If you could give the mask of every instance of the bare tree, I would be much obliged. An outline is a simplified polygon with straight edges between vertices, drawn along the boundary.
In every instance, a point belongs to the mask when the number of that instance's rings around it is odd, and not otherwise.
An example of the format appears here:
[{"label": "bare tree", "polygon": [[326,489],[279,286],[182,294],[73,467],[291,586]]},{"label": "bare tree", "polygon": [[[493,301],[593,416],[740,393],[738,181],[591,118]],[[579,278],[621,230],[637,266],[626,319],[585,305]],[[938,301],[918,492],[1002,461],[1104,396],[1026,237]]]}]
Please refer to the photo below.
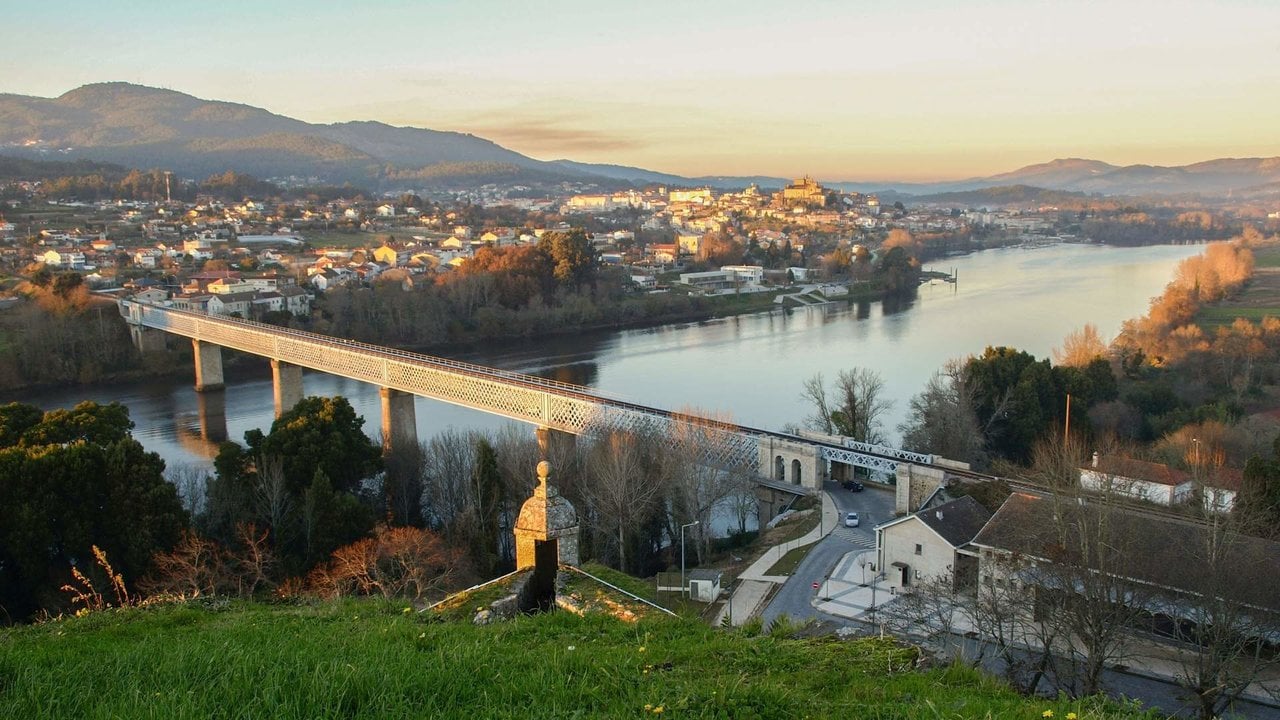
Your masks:
[{"label": "bare tree", "polygon": [[1275,557],[1273,544],[1241,534],[1237,518],[1210,511],[1202,528],[1171,539],[1175,546],[1169,550],[1180,556],[1178,566],[1182,568],[1177,590],[1166,589],[1166,605],[1179,611],[1175,621],[1167,624],[1171,634],[1180,644],[1178,682],[1194,694],[1202,720],[1220,717],[1258,678],[1280,664],[1280,656],[1268,649],[1268,640],[1280,630],[1280,562]]},{"label": "bare tree", "polygon": [[272,579],[276,566],[276,558],[268,541],[269,532],[260,529],[252,523],[237,524],[237,540],[240,550],[231,557],[231,561],[234,566],[238,593],[241,597],[250,598],[261,588],[274,586]]},{"label": "bare tree", "polygon": [[1083,504],[1075,497],[1055,495],[1047,499],[1053,507],[1051,544],[1046,547],[1049,562],[1037,565],[1030,573],[1035,580],[1044,601],[1059,624],[1060,633],[1072,655],[1080,664],[1080,691],[1085,695],[1099,692],[1103,668],[1127,657],[1130,651],[1130,630],[1144,620],[1154,597],[1153,586],[1138,579],[1151,574],[1143,565],[1154,561],[1150,550],[1142,546],[1144,540],[1138,524],[1111,502],[1107,495]]},{"label": "bare tree", "polygon": [[981,466],[985,461],[984,440],[974,407],[972,390],[966,381],[963,361],[951,360],[931,377],[923,390],[910,401],[910,417],[897,428],[902,433],[904,446],[918,451],[931,453],[955,460]]},{"label": "bare tree", "polygon": [[834,386],[829,392],[820,373],[805,381],[801,395],[812,403],[814,413],[806,422],[812,428],[828,434],[838,434],[869,443],[884,443],[881,427],[882,418],[893,405],[883,397],[884,381],[878,373],[865,367],[839,371]]},{"label": "bare tree", "polygon": [[952,573],[940,576],[925,578],[915,581],[909,592],[904,592],[891,603],[886,603],[879,616],[884,625],[899,634],[907,634],[922,638],[942,652],[951,654],[961,649],[959,640],[954,632],[958,623],[964,622],[965,604],[957,588]]},{"label": "bare tree", "polygon": [[394,526],[418,526],[422,525],[423,485],[421,469],[424,461],[422,444],[406,446],[402,444],[394,447],[385,457],[386,469],[382,488],[386,508],[387,522]]},{"label": "bare tree", "polygon": [[[278,546],[286,540],[288,534],[287,523],[293,508],[293,500],[284,471],[283,457],[275,456],[265,456],[258,459],[257,466],[257,482],[254,488],[254,499],[255,513],[259,519],[266,523],[274,542]],[[243,540],[243,533],[238,533]]]},{"label": "bare tree", "polygon": [[203,468],[192,464],[175,464],[166,468],[166,479],[176,487],[184,507],[190,517],[195,518],[205,511],[207,504],[207,489],[208,475]]},{"label": "bare tree", "polygon": [[692,529],[698,562],[702,562],[709,553],[712,536],[711,526],[715,509],[736,495],[751,490],[745,467],[725,467],[702,456],[706,448],[719,446],[724,426],[732,421],[728,416],[716,417],[714,413],[691,409],[677,414],[687,416],[672,423],[668,435],[657,447],[661,449],[661,472],[670,491],[674,525],[699,521]]},{"label": "bare tree", "polygon": [[1036,693],[1042,682],[1053,682],[1056,664],[1055,650],[1059,637],[1059,626],[1038,602],[1040,589],[1024,582],[1025,571],[1033,565],[1018,555],[1003,556],[997,555],[985,560],[987,572],[973,593],[963,596],[966,614],[973,626],[978,644],[973,662],[981,664],[989,651],[997,659],[1007,681],[1023,693]]},{"label": "bare tree", "polygon": [[628,551],[632,534],[646,515],[654,511],[663,495],[663,484],[645,457],[650,456],[647,438],[628,433],[614,432],[593,445],[587,453],[587,471],[592,480],[583,487],[590,514],[612,541],[620,570],[628,569]]},{"label": "bare tree", "polygon": [[831,417],[830,405],[826,383],[821,372],[804,381],[802,388],[802,397],[812,405],[813,414],[805,419],[805,425],[810,428],[829,435],[834,434],[835,430]]},{"label": "bare tree", "polygon": [[474,501],[471,480],[475,462],[475,446],[471,435],[449,430],[434,437],[426,443],[423,449],[423,462],[421,467],[426,519],[429,526],[442,528],[448,537],[454,529],[465,529],[474,516]]}]

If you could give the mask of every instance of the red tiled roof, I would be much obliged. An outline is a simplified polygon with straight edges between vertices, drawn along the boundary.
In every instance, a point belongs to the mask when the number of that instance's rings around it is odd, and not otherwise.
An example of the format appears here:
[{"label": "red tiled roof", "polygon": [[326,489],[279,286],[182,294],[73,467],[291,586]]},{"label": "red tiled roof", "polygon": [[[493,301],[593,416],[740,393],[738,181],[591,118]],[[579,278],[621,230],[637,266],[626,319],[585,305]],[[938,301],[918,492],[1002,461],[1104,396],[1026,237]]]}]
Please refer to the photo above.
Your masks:
[{"label": "red tiled roof", "polygon": [[1188,481],[1189,477],[1185,472],[1165,465],[1131,458],[1106,456],[1098,459],[1095,465],[1083,467],[1083,469],[1109,475],[1173,486],[1180,485]]}]

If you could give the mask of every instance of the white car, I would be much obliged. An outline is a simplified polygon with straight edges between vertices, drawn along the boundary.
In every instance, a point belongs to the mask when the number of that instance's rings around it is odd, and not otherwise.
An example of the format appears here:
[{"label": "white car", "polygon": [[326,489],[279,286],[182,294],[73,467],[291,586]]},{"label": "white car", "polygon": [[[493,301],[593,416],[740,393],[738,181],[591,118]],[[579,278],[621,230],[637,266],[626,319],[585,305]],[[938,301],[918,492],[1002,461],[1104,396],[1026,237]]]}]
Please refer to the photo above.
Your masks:
[{"label": "white car", "polygon": [[845,514],[844,525],[847,527],[859,527],[859,517],[857,512],[849,512]]}]

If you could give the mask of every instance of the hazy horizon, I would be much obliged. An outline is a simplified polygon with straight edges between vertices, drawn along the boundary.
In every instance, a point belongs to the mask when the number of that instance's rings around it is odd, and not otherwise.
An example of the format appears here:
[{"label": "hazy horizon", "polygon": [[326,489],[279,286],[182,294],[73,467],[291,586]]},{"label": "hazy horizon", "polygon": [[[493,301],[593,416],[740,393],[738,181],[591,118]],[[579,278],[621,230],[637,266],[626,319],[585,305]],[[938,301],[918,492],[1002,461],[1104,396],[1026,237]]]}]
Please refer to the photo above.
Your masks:
[{"label": "hazy horizon", "polygon": [[482,0],[464,5],[386,0],[361,6],[358,12],[297,2],[203,4],[141,0],[123,9],[75,0],[11,10],[8,20],[31,25],[32,32],[14,33],[0,50],[5,92],[53,97],[90,82],[122,81],[172,89],[206,99],[244,103],[310,122],[362,120],[472,133],[534,158],[628,165],[681,175],[764,175],[850,181],[929,182],[991,175],[1058,158],[1087,158],[1115,164],[1181,165],[1223,157],[1280,156],[1274,128],[1280,120],[1280,46],[1270,32],[1280,24],[1280,4],[1243,0],[1216,3],[1129,1],[1033,3],[987,0],[957,7],[935,0],[899,12],[883,4],[845,2],[652,4],[617,7],[571,0],[550,10]]}]

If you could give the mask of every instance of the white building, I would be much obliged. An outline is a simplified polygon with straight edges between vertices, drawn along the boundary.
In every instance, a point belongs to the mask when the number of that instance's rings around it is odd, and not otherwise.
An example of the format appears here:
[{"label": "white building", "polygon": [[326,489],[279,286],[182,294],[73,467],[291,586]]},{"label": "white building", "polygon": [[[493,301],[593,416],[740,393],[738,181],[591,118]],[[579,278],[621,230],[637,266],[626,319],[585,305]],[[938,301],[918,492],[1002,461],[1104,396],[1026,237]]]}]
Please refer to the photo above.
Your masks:
[{"label": "white building", "polygon": [[680,282],[696,289],[709,290],[727,289],[735,287],[735,276],[733,272],[719,271],[703,271],[705,272],[680,273]]},{"label": "white building", "polygon": [[959,587],[976,585],[978,558],[966,548],[991,517],[991,513],[971,497],[965,496],[940,505],[876,526],[877,546],[877,563],[871,572],[884,574],[884,583],[898,592],[908,592],[919,581],[949,578]]},{"label": "white building", "polygon": [[1080,469],[1080,486],[1085,490],[1102,493],[1110,493],[1167,506],[1183,502],[1190,498],[1193,487],[1192,480],[1185,472],[1165,465],[1128,458],[1108,456],[1104,457],[1094,452],[1091,465]]},{"label": "white building", "polygon": [[753,284],[762,284],[764,277],[764,268],[761,266],[722,266],[719,270],[733,273],[735,277],[739,282]]}]

